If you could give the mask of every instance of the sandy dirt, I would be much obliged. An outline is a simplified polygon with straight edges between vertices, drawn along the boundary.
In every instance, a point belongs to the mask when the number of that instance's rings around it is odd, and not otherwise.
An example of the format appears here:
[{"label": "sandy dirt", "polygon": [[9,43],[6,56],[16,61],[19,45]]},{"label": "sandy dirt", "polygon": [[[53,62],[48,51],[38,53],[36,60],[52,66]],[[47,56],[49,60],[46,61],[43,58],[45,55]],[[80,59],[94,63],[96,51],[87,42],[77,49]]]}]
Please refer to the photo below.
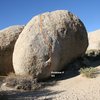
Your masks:
[{"label": "sandy dirt", "polygon": [[[51,81],[47,83],[49,83],[49,85],[44,87],[45,88],[43,88],[39,90],[35,91],[28,92],[30,91],[25,92],[21,91],[22,92],[11,91],[11,92],[9,91],[7,96],[8,96],[9,99],[7,100],[100,100],[100,75],[98,74],[99,75],[95,78],[89,79],[91,78],[86,78],[80,75],[76,75],[75,73],[71,76],[68,77],[68,72],[67,72],[63,75],[65,76],[58,76],[61,78],[58,78],[55,82]],[[99,65],[100,61],[98,61],[93,64],[91,64],[95,66],[96,65],[94,64]],[[98,69],[100,66],[97,66]],[[69,72],[69,74],[71,73],[73,72]]]}]

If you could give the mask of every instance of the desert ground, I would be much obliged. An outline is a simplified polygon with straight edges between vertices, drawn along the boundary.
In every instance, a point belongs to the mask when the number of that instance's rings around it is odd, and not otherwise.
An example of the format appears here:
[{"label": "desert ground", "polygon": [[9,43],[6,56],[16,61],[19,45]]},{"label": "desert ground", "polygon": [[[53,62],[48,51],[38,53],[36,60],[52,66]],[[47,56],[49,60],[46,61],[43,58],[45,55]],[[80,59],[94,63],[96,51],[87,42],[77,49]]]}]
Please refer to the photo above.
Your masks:
[{"label": "desert ground", "polygon": [[[84,77],[81,75],[79,75],[77,71],[69,70],[71,71],[65,71],[64,74],[58,76],[54,78],[52,78],[48,80],[45,83],[44,81],[45,85],[45,86],[38,90],[32,91],[6,91],[2,94],[4,94],[1,98],[0,100],[100,100],[100,77],[99,72],[96,78],[88,78]],[[98,60],[93,62],[92,61],[91,66],[93,66],[99,69],[100,65],[100,60]],[[1,84],[4,77],[1,77]]]}]

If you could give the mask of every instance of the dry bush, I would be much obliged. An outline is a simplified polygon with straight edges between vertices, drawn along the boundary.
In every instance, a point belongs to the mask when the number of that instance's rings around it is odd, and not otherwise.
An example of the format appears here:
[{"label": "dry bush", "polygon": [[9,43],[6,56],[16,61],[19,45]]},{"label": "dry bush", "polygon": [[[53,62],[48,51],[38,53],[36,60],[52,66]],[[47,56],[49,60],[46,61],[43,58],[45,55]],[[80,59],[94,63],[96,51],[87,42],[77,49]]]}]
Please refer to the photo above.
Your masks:
[{"label": "dry bush", "polygon": [[28,76],[22,75],[16,75],[13,73],[10,74],[5,78],[4,83],[6,83],[6,86],[9,87],[22,90],[34,90],[40,88],[41,86],[39,83],[38,84],[36,79],[33,79],[32,75],[26,75]]},{"label": "dry bush", "polygon": [[79,71],[81,75],[82,73],[82,76],[84,76],[88,78],[96,78],[98,71],[98,69],[96,68],[91,67],[87,68],[81,68]]}]

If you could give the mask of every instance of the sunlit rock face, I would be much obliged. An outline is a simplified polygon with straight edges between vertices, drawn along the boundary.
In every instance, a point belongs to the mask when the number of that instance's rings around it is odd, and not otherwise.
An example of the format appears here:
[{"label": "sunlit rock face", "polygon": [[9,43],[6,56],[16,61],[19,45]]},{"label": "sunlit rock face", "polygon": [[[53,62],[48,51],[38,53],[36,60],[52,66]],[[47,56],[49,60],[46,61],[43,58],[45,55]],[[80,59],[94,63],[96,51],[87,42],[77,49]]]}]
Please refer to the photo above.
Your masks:
[{"label": "sunlit rock face", "polygon": [[15,45],[13,56],[13,63],[14,69],[16,74],[25,75],[32,74],[34,78],[43,79],[48,78],[51,74],[52,71],[59,71],[63,69],[65,65],[69,63],[78,57],[79,57],[84,54],[86,50],[88,45],[88,41],[87,34],[86,30],[83,24],[80,19],[68,11],[64,10],[56,10],[58,11],[49,12],[38,15],[32,18],[28,24],[25,27],[21,34],[20,34],[18,39]]}]

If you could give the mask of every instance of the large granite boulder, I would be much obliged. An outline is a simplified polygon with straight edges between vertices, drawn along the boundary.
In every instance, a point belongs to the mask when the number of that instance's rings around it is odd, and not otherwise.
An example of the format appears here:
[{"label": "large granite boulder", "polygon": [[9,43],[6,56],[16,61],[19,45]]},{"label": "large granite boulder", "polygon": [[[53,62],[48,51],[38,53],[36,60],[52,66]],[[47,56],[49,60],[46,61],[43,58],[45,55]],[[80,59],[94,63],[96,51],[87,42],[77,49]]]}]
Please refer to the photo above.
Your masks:
[{"label": "large granite boulder", "polygon": [[99,30],[92,32],[88,33],[89,41],[89,45],[87,50],[100,50],[100,30]]},{"label": "large granite boulder", "polygon": [[15,43],[19,35],[22,31],[24,27],[25,26],[17,25],[16,26],[12,26],[2,30],[0,30],[0,74],[7,75],[5,74],[9,74],[8,73],[13,71],[12,61],[12,57],[14,46]]},{"label": "large granite boulder", "polygon": [[47,78],[50,76],[52,71],[59,71],[63,69],[65,65],[69,63],[73,60],[80,56],[84,55],[88,45],[88,41],[87,34],[86,30],[83,24],[80,19],[71,13],[65,10],[56,10],[58,11],[49,12],[38,15],[32,18],[32,20],[27,24],[22,32],[19,36],[14,48],[13,59],[13,64],[16,75],[17,74],[23,75],[32,74],[34,78],[42,79]]}]

